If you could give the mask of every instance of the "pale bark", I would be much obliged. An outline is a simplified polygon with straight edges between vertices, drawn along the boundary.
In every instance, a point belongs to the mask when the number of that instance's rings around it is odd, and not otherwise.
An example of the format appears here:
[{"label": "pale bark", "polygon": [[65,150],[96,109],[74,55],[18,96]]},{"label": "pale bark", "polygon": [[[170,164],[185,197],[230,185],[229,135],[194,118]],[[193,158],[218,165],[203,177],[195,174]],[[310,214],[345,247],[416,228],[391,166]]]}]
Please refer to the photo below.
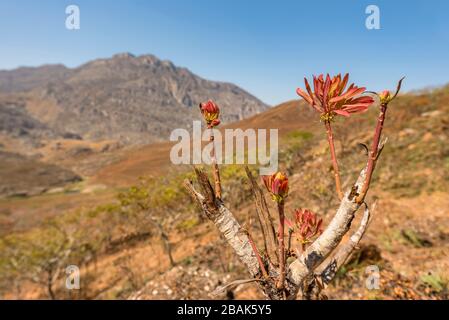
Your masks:
[{"label": "pale bark", "polygon": [[302,254],[299,258],[290,264],[289,269],[289,277],[291,281],[297,285],[302,285],[303,280],[314,272],[315,268],[326,259],[331,252],[337,247],[343,237],[349,230],[353,219],[357,210],[359,209],[360,203],[355,202],[355,197],[356,197],[365,180],[366,167],[360,174],[356,183],[351,190],[346,192],[335,215],[327,227],[323,232]]},{"label": "pale bark", "polygon": [[[193,185],[190,181],[185,181],[185,185],[191,194],[195,196],[196,200],[201,206],[207,217],[212,221],[231,247],[232,247],[236,254],[246,267],[253,277],[258,277],[260,273],[259,265],[255,254],[251,246],[248,234],[246,233],[230,211],[224,205],[221,201],[215,198],[207,200],[203,195],[196,191]],[[202,188],[207,187],[204,184]]]},{"label": "pale bark", "polygon": [[[316,273],[319,275],[322,281],[325,286],[329,284],[332,280],[336,274],[339,269],[346,263],[364,235],[368,226],[370,219],[370,210],[368,206],[365,207],[364,213],[359,226],[356,232],[352,235],[348,241],[340,246],[335,254],[329,261],[318,268]],[[372,210],[374,211],[376,204],[372,205]]]},{"label": "pale bark", "polygon": [[[268,278],[262,279],[262,275],[265,266],[254,243],[252,243],[248,233],[238,222],[230,210],[217,198],[206,174],[200,170],[195,169],[198,182],[202,192],[197,192],[191,181],[186,180],[185,185],[190,194],[201,207],[203,212],[216,226],[225,239],[248,270],[252,277],[256,279],[261,279],[258,283],[265,295],[270,299],[294,299],[299,290],[303,299],[321,298],[320,293],[324,285],[323,280],[316,280],[325,274],[326,266],[317,272],[317,268],[336,250],[345,234],[350,230],[351,223],[362,203],[357,201],[360,192],[366,179],[367,166],[361,172],[356,182],[351,189],[346,192],[335,215],[323,233],[293,262],[286,269],[285,288],[277,288],[274,279],[280,276],[276,266],[267,262]],[[335,261],[331,260],[328,266],[329,277],[333,277],[338,269],[346,260],[362,237],[366,229],[370,211],[366,209],[360,227],[347,244],[343,246],[337,252]],[[257,191],[257,187],[255,193],[256,206],[259,218],[265,221],[262,227],[265,239],[274,235],[270,230],[272,222],[267,219],[268,208]],[[249,179],[254,188],[254,181],[249,174]],[[382,142],[380,148],[384,147]]]},{"label": "pale bark", "polygon": [[232,213],[223,203],[220,199],[217,199],[208,179],[204,172],[195,168],[198,182],[202,190],[202,194],[198,192],[191,181],[187,180],[183,183],[194,199],[201,207],[205,215],[212,221],[239,258],[254,279],[257,279],[258,284],[267,298],[277,300],[295,297],[298,288],[294,286],[288,281],[286,281],[286,288],[282,291],[276,289],[276,284],[271,279],[277,278],[279,274],[276,268],[269,264],[268,269],[269,279],[262,277],[262,270],[257,255],[257,249],[252,248],[250,236],[247,231],[238,222]]}]

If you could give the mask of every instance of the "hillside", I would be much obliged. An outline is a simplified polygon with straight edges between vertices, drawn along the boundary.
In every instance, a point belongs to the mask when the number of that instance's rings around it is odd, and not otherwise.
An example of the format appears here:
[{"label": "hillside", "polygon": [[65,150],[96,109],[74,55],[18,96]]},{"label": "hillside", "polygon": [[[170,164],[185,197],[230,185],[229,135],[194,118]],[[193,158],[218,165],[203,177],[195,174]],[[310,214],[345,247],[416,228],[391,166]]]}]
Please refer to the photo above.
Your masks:
[{"label": "hillside", "polygon": [[58,166],[44,163],[32,158],[28,158],[18,154],[11,153],[0,151],[0,175],[2,179],[0,186],[0,196],[29,196],[39,194],[50,190],[57,187],[61,187],[69,183],[77,182],[81,180],[79,176],[69,170],[64,169]]},{"label": "hillside", "polygon": [[[170,150],[174,144],[169,142],[151,144],[137,148],[124,155],[120,160],[102,168],[92,177],[93,181],[113,186],[128,186],[136,181],[139,176],[151,174],[156,175],[164,170],[185,169],[185,166],[173,166],[170,162],[169,156]],[[243,130],[250,129],[280,129],[280,133],[281,137],[298,128],[298,121],[301,122],[301,127],[305,130],[317,130],[319,126],[319,121],[317,121],[314,113],[307,109],[303,103],[298,101],[290,101],[274,107],[262,113],[241,121],[218,127],[219,130],[232,129],[239,128]]]},{"label": "hillside", "polygon": [[[327,291],[330,299],[447,299],[449,278],[446,271],[449,266],[447,258],[449,229],[448,217],[449,149],[447,142],[449,138],[449,86],[430,91],[400,96],[390,107],[385,133],[389,140],[381,158],[367,202],[371,203],[377,199],[377,208],[367,234],[361,246]],[[231,126],[237,128],[281,128],[281,168],[289,173],[290,188],[286,211],[290,214],[297,207],[306,207],[320,213],[326,225],[333,214],[338,202],[333,194],[333,183],[324,130],[316,115],[301,102],[292,101]],[[174,269],[166,264],[158,270],[167,270],[160,275],[156,272],[130,296],[134,299],[216,298],[211,293],[214,287],[232,280],[245,278],[245,273],[231,251],[224,243],[210,222],[193,224],[188,214],[174,229],[172,236],[176,261],[181,261]],[[344,122],[340,119],[336,121],[337,151],[340,157],[344,186],[348,188],[365,162],[365,153],[358,143],[369,143],[378,110],[373,109],[359,117],[354,116]],[[241,223],[250,224],[249,230],[254,234],[261,235],[257,222],[248,222],[254,211],[247,183],[238,166],[226,166],[222,168],[223,177],[224,201],[229,205]],[[366,268],[371,264],[380,268],[380,290],[369,290],[365,288]],[[254,285],[241,285],[226,294],[241,299],[262,298]],[[145,246],[139,246],[135,251],[138,256],[145,254]],[[129,254],[134,267],[138,268],[139,262]]]},{"label": "hillside", "polygon": [[[55,256],[53,249],[43,252],[40,243],[65,243],[56,230],[62,230],[80,240],[69,259],[82,265],[82,277],[89,279],[84,288],[73,296],[64,291],[62,278],[55,282],[54,289],[58,298],[87,298],[94,299],[129,298],[138,299],[217,298],[210,294],[218,285],[247,277],[245,271],[209,221],[200,216],[182,186],[183,179],[192,175],[190,166],[172,166],[169,161],[170,143],[158,143],[132,149],[109,151],[116,159],[94,172],[81,184],[55,194],[0,201],[0,224],[3,220],[3,235],[0,250],[4,258],[22,251],[9,251],[8,243],[19,243],[23,251],[35,253],[23,264],[34,266],[48,255]],[[367,200],[370,204],[377,199],[377,210],[361,246],[345,269],[340,273],[327,291],[330,299],[444,299],[448,297],[447,259],[449,232],[448,214],[449,160],[449,86],[415,94],[403,94],[390,105],[384,134],[390,138],[381,157]],[[333,193],[333,181],[324,130],[316,114],[302,102],[291,101],[229,126],[235,128],[280,128],[280,168],[288,173],[291,187],[286,209],[289,216],[295,207],[306,207],[319,213],[326,226],[338,203]],[[344,188],[348,187],[364,163],[366,155],[360,143],[369,143],[377,113],[376,107],[365,114],[335,121],[336,148],[340,158]],[[251,192],[240,165],[221,166],[224,200],[260,243],[258,223],[248,217],[254,214]],[[16,297],[41,298],[49,297],[45,287],[25,277],[31,269],[21,270],[23,293],[8,287],[14,274],[1,261],[6,261],[0,254],[0,288],[6,298]],[[379,266],[381,274],[381,290],[366,290],[365,285],[365,267],[373,264]],[[239,285],[220,298],[262,298],[253,284]],[[97,161],[98,153],[80,155],[79,161]],[[149,221],[148,216],[159,222],[165,236]],[[167,253],[167,238],[175,264],[171,265]]]}]

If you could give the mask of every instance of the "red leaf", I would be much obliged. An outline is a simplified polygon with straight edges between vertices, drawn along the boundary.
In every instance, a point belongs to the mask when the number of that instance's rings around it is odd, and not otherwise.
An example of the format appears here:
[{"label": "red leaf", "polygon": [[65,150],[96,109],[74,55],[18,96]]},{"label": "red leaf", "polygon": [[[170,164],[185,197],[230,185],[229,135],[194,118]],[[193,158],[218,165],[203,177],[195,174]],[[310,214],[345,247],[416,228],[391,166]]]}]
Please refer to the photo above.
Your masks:
[{"label": "red leaf", "polygon": [[338,109],[340,110],[334,110],[334,112],[338,114],[343,116],[348,117],[350,116],[350,113],[344,110]]}]

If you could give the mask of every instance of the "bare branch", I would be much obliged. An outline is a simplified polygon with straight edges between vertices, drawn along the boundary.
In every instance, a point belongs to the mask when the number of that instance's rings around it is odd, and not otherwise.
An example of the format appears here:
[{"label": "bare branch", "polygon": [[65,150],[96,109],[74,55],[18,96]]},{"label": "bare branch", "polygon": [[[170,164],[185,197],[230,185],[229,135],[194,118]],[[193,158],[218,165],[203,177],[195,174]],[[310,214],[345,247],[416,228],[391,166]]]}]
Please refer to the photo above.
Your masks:
[{"label": "bare branch", "polygon": [[264,281],[260,279],[243,279],[241,280],[235,280],[225,285],[221,286],[219,286],[212,292],[211,293],[212,296],[218,296],[224,293],[231,288],[235,287],[239,285],[260,281]]},{"label": "bare branch", "polygon": [[[335,276],[338,271],[347,261],[359,243],[365,233],[369,223],[370,219],[370,212],[369,208],[365,203],[365,208],[363,216],[359,226],[357,230],[350,238],[346,243],[340,246],[335,254],[330,260],[329,262],[318,268],[316,273],[319,275],[324,286],[328,285],[332,280]],[[373,203],[372,210],[374,211],[377,203]]]},{"label": "bare branch", "polygon": [[327,227],[321,235],[304,251],[300,257],[290,264],[289,269],[289,277],[292,282],[298,285],[301,285],[304,279],[312,274],[315,268],[325,260],[328,256],[338,245],[343,237],[348,231],[356,212],[361,204],[356,202],[355,199],[366,178],[366,168],[361,171],[361,172],[356,183],[351,190],[346,192],[335,215]]},{"label": "bare branch", "polygon": [[329,120],[328,120],[324,122],[325,124],[330,150],[332,163],[334,174],[336,189],[337,194],[340,200],[342,199],[344,195],[343,194],[341,185],[341,181],[338,163],[336,154],[335,150],[334,141],[331,124]]},{"label": "bare branch", "polygon": [[169,240],[169,238],[162,225],[159,221],[150,215],[147,215],[147,220],[154,226],[155,226],[159,233],[161,239],[163,243],[165,251],[169,259],[170,265],[173,268],[176,264],[173,257],[172,252],[172,246]]},{"label": "bare branch", "polygon": [[283,289],[286,275],[286,271],[285,267],[286,261],[286,257],[284,240],[285,223],[284,204],[285,203],[282,202],[278,203],[279,219],[280,220],[279,227],[279,232],[278,236],[279,240],[279,252],[280,264],[280,268],[279,272],[280,272],[279,280],[277,284],[277,288],[279,289]]},{"label": "bare branch", "polygon": [[262,273],[263,278],[267,280],[269,279],[269,276],[266,270],[264,263],[262,259],[251,235],[248,230],[243,229],[243,232],[246,232],[251,246],[256,256],[257,260],[259,264],[260,269]]},{"label": "bare branch", "polygon": [[383,151],[378,148],[382,148],[380,141],[384,124],[386,113],[388,109],[388,105],[398,94],[401,88],[402,82],[404,78],[401,78],[397,86],[397,89],[395,94],[391,99],[381,100],[380,109],[374,134],[370,152],[368,161],[367,166],[367,171],[365,181],[362,188],[357,197],[357,202],[362,203],[370,186],[371,179],[381,151]]},{"label": "bare branch", "polygon": [[227,242],[232,247],[239,258],[245,265],[250,273],[255,278],[259,276],[261,272],[257,258],[254,252],[249,238],[247,232],[242,228],[229,209],[225,207],[221,200],[215,198],[215,195],[207,177],[201,170],[195,169],[196,174],[204,195],[196,191],[193,185],[190,181],[185,181],[184,185],[188,189],[190,194],[194,195],[205,214],[216,226]]},{"label": "bare branch", "polygon": [[395,99],[396,97],[399,93],[401,89],[402,83],[405,78],[405,77],[406,76],[402,77],[399,81],[397,85],[397,88],[395,93],[391,100]]},{"label": "bare branch", "polygon": [[388,141],[388,137],[386,137],[381,143],[380,141],[379,148],[377,155],[376,161],[377,161],[381,154],[385,146],[385,145]]},{"label": "bare branch", "polygon": [[213,174],[215,185],[214,183],[215,189],[215,194],[218,199],[221,199],[222,190],[221,187],[221,181],[219,169],[216,158],[215,144],[214,139],[213,129],[211,126],[210,130],[211,132],[210,137],[210,141],[212,144],[212,154],[211,158],[212,160]]},{"label": "bare branch", "polygon": [[278,265],[279,262],[276,249],[278,245],[273,222],[263,192],[258,184],[254,178],[249,168],[245,166],[246,173],[249,180],[252,186],[252,189],[256,206],[256,210],[258,218],[261,228],[264,239],[264,243],[266,252],[271,263]]}]

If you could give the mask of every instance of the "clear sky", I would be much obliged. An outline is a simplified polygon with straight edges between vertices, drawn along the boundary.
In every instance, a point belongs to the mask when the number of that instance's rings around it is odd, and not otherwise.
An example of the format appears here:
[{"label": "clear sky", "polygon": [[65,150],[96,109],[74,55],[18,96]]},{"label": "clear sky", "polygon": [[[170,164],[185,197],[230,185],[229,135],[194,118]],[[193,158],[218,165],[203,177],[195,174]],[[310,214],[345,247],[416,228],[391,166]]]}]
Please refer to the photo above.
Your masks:
[{"label": "clear sky", "polygon": [[[383,1],[345,0],[278,1],[248,0],[134,0],[76,0],[4,1],[0,3],[0,69],[10,69],[19,66],[34,66],[46,63],[62,63],[72,68],[94,58],[107,57],[120,52],[130,52],[137,55],[151,53],[185,67],[207,79],[233,82],[270,104],[276,104],[296,97],[295,88],[303,83],[303,76],[323,72],[350,72],[352,80],[373,90],[392,88],[401,76],[407,76],[404,88],[410,90],[449,83],[449,0],[410,1],[396,0]],[[80,30],[70,31],[65,28],[66,6],[74,3],[80,7]],[[380,8],[380,30],[368,30],[365,26],[365,8],[372,3]]]}]

